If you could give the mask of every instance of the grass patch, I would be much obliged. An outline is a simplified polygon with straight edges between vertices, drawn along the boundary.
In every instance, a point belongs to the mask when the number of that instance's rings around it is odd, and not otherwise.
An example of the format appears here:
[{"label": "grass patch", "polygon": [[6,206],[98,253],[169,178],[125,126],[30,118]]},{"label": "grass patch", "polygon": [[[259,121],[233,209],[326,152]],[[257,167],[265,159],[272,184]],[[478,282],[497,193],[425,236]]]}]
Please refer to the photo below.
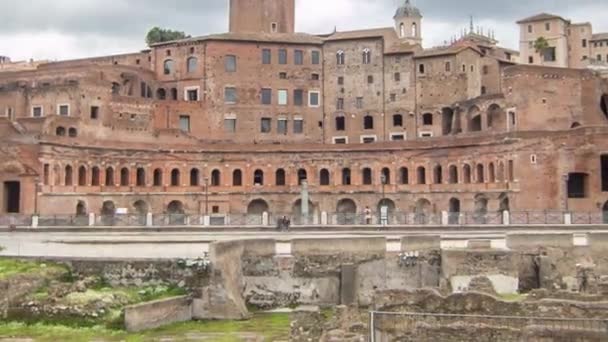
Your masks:
[{"label": "grass patch", "polygon": [[45,274],[52,271],[65,271],[64,267],[50,263],[45,263],[34,261],[29,261],[19,260],[7,258],[0,258],[0,280],[19,275],[40,274]]},{"label": "grass patch", "polygon": [[138,334],[130,334],[120,330],[109,329],[101,326],[83,327],[70,327],[63,325],[58,325],[39,323],[29,325],[24,323],[12,323],[0,324],[0,337],[29,338],[42,342],[49,342],[64,341],[68,342],[99,340],[111,342],[120,341],[135,342],[157,340],[164,338],[172,338],[178,341],[185,339],[190,334],[218,334],[218,338],[212,342],[224,342],[241,341],[237,338],[239,333],[254,333],[264,337],[267,341],[287,340],[290,333],[290,321],[289,314],[258,314],[248,321],[210,321],[181,323]]},{"label": "grass patch", "polygon": [[509,302],[521,302],[527,299],[528,295],[526,294],[501,294],[503,295],[498,295],[498,298],[504,301]]}]

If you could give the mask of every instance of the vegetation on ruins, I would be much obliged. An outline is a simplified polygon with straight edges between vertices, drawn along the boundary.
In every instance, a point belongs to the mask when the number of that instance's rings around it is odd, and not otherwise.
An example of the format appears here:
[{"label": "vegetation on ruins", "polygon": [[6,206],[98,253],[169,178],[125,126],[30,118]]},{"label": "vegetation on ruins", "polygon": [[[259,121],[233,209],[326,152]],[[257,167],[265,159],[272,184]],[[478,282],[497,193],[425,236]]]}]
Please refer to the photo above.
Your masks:
[{"label": "vegetation on ruins", "polygon": [[[548,42],[547,39],[541,36],[542,37],[537,38],[535,42],[534,43],[534,47],[536,52],[542,55],[546,49],[547,49],[550,47]],[[541,63],[543,60],[543,58],[541,58]]]},{"label": "vegetation on ruins", "polygon": [[150,46],[154,44],[164,42],[182,39],[191,37],[190,35],[186,35],[185,32],[168,29],[157,27],[153,27],[147,34],[146,39],[146,43]]}]

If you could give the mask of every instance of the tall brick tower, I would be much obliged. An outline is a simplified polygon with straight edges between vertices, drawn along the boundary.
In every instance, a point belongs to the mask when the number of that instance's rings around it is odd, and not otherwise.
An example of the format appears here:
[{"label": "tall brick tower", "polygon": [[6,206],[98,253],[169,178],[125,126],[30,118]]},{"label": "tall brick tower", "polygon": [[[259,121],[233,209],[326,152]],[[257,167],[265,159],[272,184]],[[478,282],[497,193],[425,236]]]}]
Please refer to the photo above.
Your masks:
[{"label": "tall brick tower", "polygon": [[230,0],[230,33],[250,33],[254,32],[263,33],[294,33],[295,29],[295,0]]}]

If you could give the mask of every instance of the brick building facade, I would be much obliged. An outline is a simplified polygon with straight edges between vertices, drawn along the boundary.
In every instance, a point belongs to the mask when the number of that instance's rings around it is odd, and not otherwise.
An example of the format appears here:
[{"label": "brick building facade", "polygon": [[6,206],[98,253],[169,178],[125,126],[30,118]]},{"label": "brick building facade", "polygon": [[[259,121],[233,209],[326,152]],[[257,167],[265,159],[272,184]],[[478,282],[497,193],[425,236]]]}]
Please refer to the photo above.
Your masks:
[{"label": "brick building facade", "polygon": [[608,82],[591,70],[516,65],[517,52],[499,47],[493,37],[471,32],[446,47],[422,49],[422,13],[407,0],[396,12],[394,27],[313,35],[294,32],[294,1],[266,0],[259,2],[231,0],[231,32],[161,43],[139,53],[39,64],[32,68],[0,71],[0,213],[83,215],[87,213],[110,215],[117,213],[259,214],[263,212],[299,215],[302,205],[302,188],[306,183],[312,213],[360,214],[367,207],[377,210],[381,204],[394,213],[480,212],[566,210],[600,212],[608,198],[608,141]]}]

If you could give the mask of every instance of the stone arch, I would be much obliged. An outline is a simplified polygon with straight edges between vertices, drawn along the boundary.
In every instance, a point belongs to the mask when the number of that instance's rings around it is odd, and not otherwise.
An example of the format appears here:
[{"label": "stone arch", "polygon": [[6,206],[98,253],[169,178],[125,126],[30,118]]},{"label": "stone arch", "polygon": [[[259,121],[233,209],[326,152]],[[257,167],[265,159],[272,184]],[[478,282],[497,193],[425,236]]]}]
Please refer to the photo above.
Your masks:
[{"label": "stone arch", "polygon": [[581,124],[578,122],[573,122],[570,128],[573,129],[580,127],[581,127]]},{"label": "stone arch", "polygon": [[91,182],[92,186],[100,186],[100,171],[99,167],[96,166],[92,168],[91,175]]},{"label": "stone arch", "polygon": [[73,169],[71,165],[67,165],[65,168],[64,178],[64,182],[65,186],[72,186],[73,184]]},{"label": "stone arch", "polygon": [[463,167],[463,182],[464,184],[468,184],[472,183],[472,173],[471,166],[467,164],[466,163]]},{"label": "stone arch", "polygon": [[124,187],[129,186],[130,184],[130,172],[128,168],[125,167],[121,169],[120,174],[120,185]]},{"label": "stone arch", "polygon": [[405,185],[409,184],[409,170],[407,167],[404,167],[400,168],[400,183],[401,185]]},{"label": "stone arch", "polygon": [[469,123],[468,124],[469,132],[477,132],[482,131],[482,120],[481,111],[478,106],[473,105],[469,110],[468,113],[468,119]]},{"label": "stone arch", "polygon": [[296,224],[308,224],[312,223],[314,217],[318,212],[318,208],[312,201],[308,200],[308,216],[304,216],[302,209],[302,200],[298,199],[293,203],[292,208],[292,216],[294,219]]},{"label": "stone arch", "polygon": [[489,200],[486,196],[482,194],[477,194],[474,199],[474,219],[475,223],[482,224],[488,223],[487,222],[488,204]]},{"label": "stone arch", "polygon": [[185,210],[184,205],[181,201],[175,200],[170,202],[167,206],[167,214],[172,215],[181,215],[185,214]]},{"label": "stone arch", "polygon": [[499,212],[510,211],[510,202],[508,194],[504,193],[502,193],[499,197]]},{"label": "stone arch", "polygon": [[235,186],[239,187],[243,185],[242,176],[242,171],[239,169],[237,169],[233,171],[233,186]]},{"label": "stone arch", "polygon": [[153,184],[156,188],[157,187],[163,186],[163,171],[160,169],[158,168],[154,170],[153,180]]},{"label": "stone arch", "polygon": [[264,213],[268,213],[269,211],[269,206],[267,202],[265,200],[261,199],[257,199],[250,202],[247,208],[247,214],[253,216],[253,215],[257,215],[261,216]]},{"label": "stone arch", "polygon": [[501,120],[503,115],[503,111],[501,108],[498,104],[493,103],[488,107],[487,114],[487,122],[488,128],[497,128],[500,123],[502,122]]},{"label": "stone arch", "polygon": [[331,178],[330,171],[327,169],[322,169],[320,172],[320,185],[323,186],[329,186],[331,182]]},{"label": "stone arch", "polygon": [[455,225],[460,223],[461,203],[461,201],[457,198],[451,198],[449,201],[448,220],[450,225]]},{"label": "stone arch", "polygon": [[[394,201],[388,198],[384,198],[378,202],[377,208],[377,212],[379,216],[380,224],[385,225],[390,224],[395,221],[394,218],[396,211],[396,205]],[[382,210],[385,206],[387,208],[386,215],[386,220]]]},{"label": "stone arch", "polygon": [[178,169],[173,169],[171,172],[171,186],[176,187],[180,186],[181,185],[180,174],[180,170]]},{"label": "stone arch", "polygon": [[116,208],[116,204],[112,201],[104,201],[100,210],[101,222],[103,225],[110,226],[115,224]]},{"label": "stone arch", "polygon": [[354,200],[347,198],[342,199],[338,202],[336,207],[337,219],[338,224],[342,225],[347,224],[353,224],[356,222],[357,210],[357,206]]},{"label": "stone arch", "polygon": [[150,208],[148,203],[143,200],[137,200],[137,201],[133,203],[133,208],[135,213],[140,216],[144,216],[150,213]]},{"label": "stone arch", "polygon": [[484,165],[482,164],[478,164],[476,168],[476,177],[477,183],[485,183],[485,176]]},{"label": "stone arch", "polygon": [[59,126],[56,129],[56,136],[60,136],[62,137],[66,136],[66,131],[65,127]]},{"label": "stone arch", "polygon": [[68,132],[68,136],[71,137],[77,137],[78,135],[77,129],[72,127],[70,128],[69,128]]},{"label": "stone arch", "polygon": [[163,62],[163,70],[165,75],[169,75],[173,74],[174,70],[174,62],[172,59],[168,59]]},{"label": "stone arch", "polygon": [[86,186],[87,184],[87,170],[85,166],[80,166],[78,172],[78,185],[81,186]]},{"label": "stone arch", "polygon": [[432,213],[432,205],[430,201],[424,198],[420,198],[416,203],[415,210],[415,222],[418,224],[428,224],[430,221],[430,217]]},{"label": "stone arch", "polygon": [[88,212],[86,203],[84,201],[80,200],[77,202],[76,209],[76,216],[79,217],[83,217],[88,216]]},{"label": "stone arch", "polygon": [[421,166],[417,168],[417,184],[422,185],[427,184],[426,179],[426,168],[422,166]]},{"label": "stone arch", "polygon": [[304,182],[308,182],[308,174],[306,170],[304,169],[299,169],[298,172],[298,184],[299,186],[303,185]]},{"label": "stone arch", "polygon": [[258,169],[259,170],[255,170],[254,175],[254,185],[261,186],[265,185],[264,184],[264,173],[262,170]]},{"label": "stone arch", "polygon": [[144,168],[140,167],[136,169],[136,186],[141,187],[145,187],[146,185],[146,172]]}]

